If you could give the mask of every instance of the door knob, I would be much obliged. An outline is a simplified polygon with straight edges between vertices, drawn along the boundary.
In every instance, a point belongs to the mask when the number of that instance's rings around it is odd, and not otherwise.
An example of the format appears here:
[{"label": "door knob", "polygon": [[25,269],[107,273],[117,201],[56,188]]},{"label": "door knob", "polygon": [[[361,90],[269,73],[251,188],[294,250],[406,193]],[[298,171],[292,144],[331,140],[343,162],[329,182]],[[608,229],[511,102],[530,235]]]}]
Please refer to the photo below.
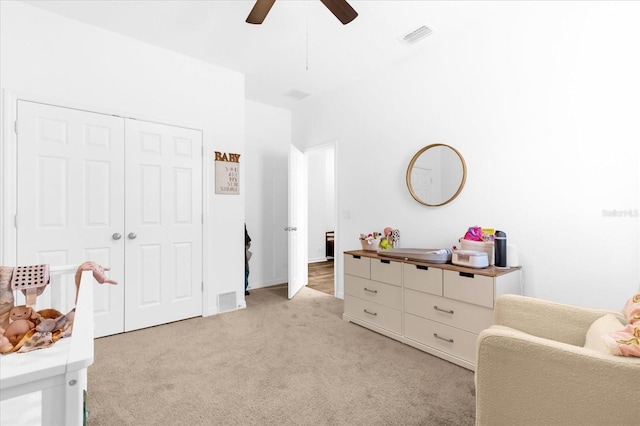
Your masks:
[{"label": "door knob", "polygon": [[138,236],[134,233],[132,232],[128,234],[128,238],[130,239],[134,239]]},{"label": "door knob", "polygon": [[112,235],[112,239],[114,240],[118,240],[122,237],[120,233],[115,233]]}]

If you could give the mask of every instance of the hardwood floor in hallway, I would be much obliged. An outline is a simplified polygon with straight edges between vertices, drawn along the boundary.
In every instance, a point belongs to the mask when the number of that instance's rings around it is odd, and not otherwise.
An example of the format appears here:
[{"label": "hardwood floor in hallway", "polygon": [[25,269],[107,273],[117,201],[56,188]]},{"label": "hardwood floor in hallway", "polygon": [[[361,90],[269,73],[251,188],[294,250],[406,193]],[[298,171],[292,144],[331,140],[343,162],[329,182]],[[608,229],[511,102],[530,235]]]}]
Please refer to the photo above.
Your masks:
[{"label": "hardwood floor in hallway", "polygon": [[307,287],[332,295],[334,295],[334,261],[332,260],[321,262],[308,263],[308,282]]}]

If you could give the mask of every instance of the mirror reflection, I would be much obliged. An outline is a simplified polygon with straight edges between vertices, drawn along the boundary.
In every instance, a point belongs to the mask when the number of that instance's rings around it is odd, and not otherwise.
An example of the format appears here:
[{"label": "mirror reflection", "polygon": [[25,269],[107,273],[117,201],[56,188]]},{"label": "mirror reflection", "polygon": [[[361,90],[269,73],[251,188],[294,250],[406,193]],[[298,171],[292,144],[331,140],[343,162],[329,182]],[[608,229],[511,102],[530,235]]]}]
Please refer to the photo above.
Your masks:
[{"label": "mirror reflection", "polygon": [[415,200],[424,205],[431,206],[438,206],[446,204],[455,199],[462,189],[466,180],[466,164],[461,154],[453,147],[443,144],[432,144],[423,148],[414,155],[408,167],[406,177],[408,189]]}]

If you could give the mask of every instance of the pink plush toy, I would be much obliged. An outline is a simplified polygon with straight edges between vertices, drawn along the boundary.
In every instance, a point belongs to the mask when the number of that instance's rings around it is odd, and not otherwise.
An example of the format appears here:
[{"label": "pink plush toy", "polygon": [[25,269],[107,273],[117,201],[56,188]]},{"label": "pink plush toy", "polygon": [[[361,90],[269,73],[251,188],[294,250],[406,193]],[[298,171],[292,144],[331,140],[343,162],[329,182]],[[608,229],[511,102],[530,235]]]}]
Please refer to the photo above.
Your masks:
[{"label": "pink plush toy", "polygon": [[101,284],[107,283],[117,285],[117,281],[113,280],[109,278],[105,275],[105,271],[111,270],[110,268],[106,268],[99,264],[95,262],[91,261],[86,261],[79,266],[75,275],[76,293],[76,304],[77,300],[82,272],[89,270],[93,271],[93,275],[96,281]]}]

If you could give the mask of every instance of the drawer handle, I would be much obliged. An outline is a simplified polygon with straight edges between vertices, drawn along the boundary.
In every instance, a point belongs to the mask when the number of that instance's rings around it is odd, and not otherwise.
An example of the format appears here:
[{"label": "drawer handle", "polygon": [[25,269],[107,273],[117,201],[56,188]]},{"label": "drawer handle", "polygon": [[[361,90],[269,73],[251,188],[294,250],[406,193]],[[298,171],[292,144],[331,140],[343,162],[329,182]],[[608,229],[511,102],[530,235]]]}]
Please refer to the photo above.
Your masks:
[{"label": "drawer handle", "polygon": [[416,268],[422,270],[428,270],[429,268],[428,266],[418,265],[416,265]]},{"label": "drawer handle", "polygon": [[380,262],[386,264],[390,264],[390,260],[387,260],[381,259]]},{"label": "drawer handle", "polygon": [[369,310],[365,309],[363,311],[368,314],[373,316],[377,316],[377,313],[368,311]]},{"label": "drawer handle", "polygon": [[434,305],[433,308],[438,311],[450,314],[454,314],[454,311],[452,310],[447,310],[440,308],[436,305]]},{"label": "drawer handle", "polygon": [[474,275],[476,274],[465,272],[459,272],[459,275],[462,277],[474,278]]},{"label": "drawer handle", "polygon": [[377,292],[377,290],[375,289],[372,290],[365,287],[364,290],[368,292],[376,294]]},{"label": "drawer handle", "polygon": [[361,256],[359,255],[353,255],[351,256],[355,259],[361,259]]},{"label": "drawer handle", "polygon": [[445,341],[449,343],[453,343],[454,341],[453,339],[449,338],[444,338],[440,336],[436,333],[433,334],[435,338]]}]

